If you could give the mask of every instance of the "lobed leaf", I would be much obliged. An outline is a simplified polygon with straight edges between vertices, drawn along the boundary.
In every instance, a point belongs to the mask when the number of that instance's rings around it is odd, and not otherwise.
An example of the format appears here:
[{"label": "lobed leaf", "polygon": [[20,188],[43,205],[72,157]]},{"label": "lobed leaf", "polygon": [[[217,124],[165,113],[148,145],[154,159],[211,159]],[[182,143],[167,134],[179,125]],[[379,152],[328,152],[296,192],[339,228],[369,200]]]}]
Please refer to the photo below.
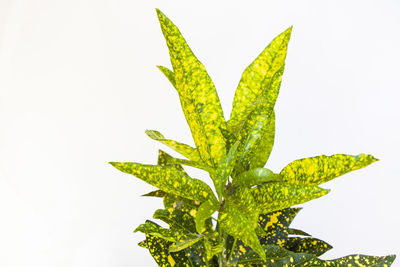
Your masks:
[{"label": "lobed leaf", "polygon": [[266,182],[277,181],[281,180],[281,176],[278,174],[273,173],[271,170],[264,168],[254,168],[256,169],[251,169],[240,174],[236,177],[233,180],[233,184],[243,186],[252,187],[252,186],[261,184]]},{"label": "lobed leaf", "polygon": [[[228,123],[228,127],[234,128],[244,120],[248,116],[251,109],[250,108],[255,102],[261,98],[267,98],[269,103],[270,108],[273,108],[279,91],[279,87],[285,63],[287,48],[291,33],[293,27],[291,27],[276,37],[262,52],[245,70],[242,75],[241,79],[235,93],[233,104],[232,112]],[[275,82],[276,86],[270,86],[275,81],[279,81],[279,82]]]},{"label": "lobed leaf", "polygon": [[187,158],[194,161],[202,162],[201,158],[199,154],[198,150],[190,146],[173,140],[167,139],[159,132],[154,130],[146,130],[146,134],[152,139],[160,142],[166,145]]},{"label": "lobed leaf", "polygon": [[313,259],[305,263],[304,266],[313,267],[319,267],[340,266],[344,266],[365,267],[386,267],[391,266],[396,257],[395,255],[392,255],[380,257],[376,256],[358,255],[350,255],[348,256],[332,260]]},{"label": "lobed leaf", "polygon": [[219,128],[225,128],[225,122],[221,105],[213,83],[200,61],[196,58],[178,29],[161,11],[157,9],[157,13],[163,34],[166,40],[169,51],[175,79],[175,86],[178,92],[183,110],[187,121],[191,130],[193,138],[203,160],[211,166],[215,166],[225,155],[225,140]]},{"label": "lobed leaf", "polygon": [[126,162],[122,163],[114,162],[109,163],[121,171],[133,175],[154,186],[159,188],[165,192],[170,193],[190,199],[202,202],[210,199],[215,202],[218,202],[209,186],[200,180],[192,178],[176,168],[172,166],[146,165],[145,164]]},{"label": "lobed leaf", "polygon": [[287,165],[280,173],[285,181],[298,184],[317,185],[327,182],[335,178],[351,171],[365,167],[378,160],[371,155],[361,154],[356,156],[341,154],[335,154],[337,155],[326,156],[324,155],[313,157],[296,160]]},{"label": "lobed leaf", "polygon": [[255,200],[258,204],[260,208],[262,213],[266,213],[290,207],[291,206],[303,203],[322,196],[328,193],[330,190],[320,188],[320,187],[312,185],[300,185],[277,182],[269,182],[252,188],[252,192]]}]

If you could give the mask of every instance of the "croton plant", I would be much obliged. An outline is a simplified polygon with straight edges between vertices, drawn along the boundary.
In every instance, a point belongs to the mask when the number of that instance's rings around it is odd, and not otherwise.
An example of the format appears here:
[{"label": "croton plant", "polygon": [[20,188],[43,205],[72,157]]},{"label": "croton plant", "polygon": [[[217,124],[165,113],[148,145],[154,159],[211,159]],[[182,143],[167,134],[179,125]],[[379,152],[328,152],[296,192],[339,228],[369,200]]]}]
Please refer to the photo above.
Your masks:
[{"label": "croton plant", "polygon": [[[355,155],[337,154],[329,156],[322,155],[293,161],[277,173],[265,167],[274,143],[275,127],[274,106],[279,92],[291,31],[291,27],[276,37],[244,71],[235,93],[231,115],[228,121],[225,120],[219,99],[213,83],[201,62],[197,59],[177,28],[161,11],[157,10],[159,20],[169,51],[173,70],[158,66],[177,91],[184,114],[192,134],[195,147],[165,138],[159,131],[147,130],[147,135],[181,154],[187,159],[176,158],[160,150],[157,165],[128,162],[110,162],[118,170],[133,175],[159,189],[144,195],[163,199],[164,208],[156,210],[153,217],[170,225],[167,229],[149,219],[134,230],[144,233],[147,238],[138,245],[148,249],[158,266],[390,266],[395,259],[394,255],[380,257],[361,255],[353,255],[331,260],[323,260],[318,257],[332,248],[329,244],[298,229],[291,228],[290,224],[301,209],[294,206],[326,195],[330,190],[318,186],[351,171],[365,167],[378,160],[372,156],[365,154]],[[213,189],[203,181],[189,176],[181,165],[194,167],[208,172],[213,184]]]}]

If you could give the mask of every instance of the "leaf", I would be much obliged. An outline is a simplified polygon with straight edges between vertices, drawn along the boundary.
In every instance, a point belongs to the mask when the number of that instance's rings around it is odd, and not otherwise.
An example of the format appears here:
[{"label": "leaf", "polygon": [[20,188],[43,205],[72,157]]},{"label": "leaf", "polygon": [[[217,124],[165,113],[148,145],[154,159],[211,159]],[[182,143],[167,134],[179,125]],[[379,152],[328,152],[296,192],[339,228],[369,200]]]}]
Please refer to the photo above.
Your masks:
[{"label": "leaf", "polygon": [[153,216],[154,219],[159,219],[170,225],[171,228],[177,229],[183,231],[184,234],[195,234],[196,232],[195,224],[193,219],[192,216],[187,213],[174,209],[159,209],[157,210],[156,210]]},{"label": "leaf", "polygon": [[256,266],[276,267],[289,266],[303,266],[304,263],[314,257],[313,255],[304,253],[295,253],[287,250],[278,246],[272,245],[263,246],[266,255],[266,259],[262,259],[252,251],[248,253],[238,261],[228,266],[251,266],[251,264],[257,264]]},{"label": "leaf", "polygon": [[172,156],[165,152],[161,150],[159,150],[158,155],[157,165],[164,166],[169,166],[167,165],[173,166],[179,170],[183,173],[186,174],[185,170],[183,169],[181,165],[180,165],[175,162],[173,162],[174,158]]},{"label": "leaf", "polygon": [[294,235],[307,236],[311,236],[311,235],[303,231],[298,229],[291,228],[288,230],[290,235]]},{"label": "leaf", "polygon": [[185,254],[181,252],[173,253],[169,253],[169,247],[171,242],[162,239],[156,236],[146,235],[146,246],[154,259],[158,265],[158,266],[167,267],[173,266],[186,267],[192,266],[189,261]]},{"label": "leaf", "polygon": [[167,194],[167,193],[161,190],[154,190],[156,191],[152,191],[141,196],[159,197],[162,198],[166,196]]},{"label": "leaf", "polygon": [[197,236],[187,239],[179,240],[174,244],[172,244],[169,248],[169,252],[177,252],[189,247],[198,242],[204,238],[204,235],[197,235]]},{"label": "leaf", "polygon": [[176,88],[175,77],[174,73],[172,73],[174,72],[165,67],[161,66],[157,66],[160,71],[165,75],[174,87],[175,88]]},{"label": "leaf", "polygon": [[251,247],[261,258],[265,259],[265,254],[261,246],[253,226],[249,223],[245,215],[238,209],[232,205],[229,205],[229,203],[226,203],[225,209],[219,213],[218,223],[223,231],[242,241],[247,245]]},{"label": "leaf", "polygon": [[145,224],[142,224],[137,227],[134,231],[134,232],[138,232],[139,231],[143,233],[159,237],[166,240],[173,242],[175,242],[181,238],[182,234],[178,232],[171,229],[166,229],[151,221],[147,220],[146,220]]},{"label": "leaf", "polygon": [[295,237],[291,237],[286,239],[285,239],[282,245],[284,248],[293,252],[299,253],[303,253],[312,254],[318,256],[319,256],[326,252],[332,248],[332,246],[322,240],[310,237],[305,238]]},{"label": "leaf", "polygon": [[[232,111],[228,125],[230,127],[240,124],[249,114],[250,108],[259,98],[267,98],[272,109],[274,105],[279,91],[280,80],[281,80],[286,58],[287,48],[291,33],[293,27],[291,27],[276,37],[262,52],[245,70],[242,75],[241,79],[235,93]],[[272,86],[273,80],[278,81],[274,87]]]},{"label": "leaf", "polygon": [[203,160],[211,166],[215,166],[225,155],[225,140],[219,128],[225,128],[225,121],[221,105],[213,83],[202,64],[195,56],[189,47],[178,29],[158,8],[157,12],[161,27],[169,49],[171,61],[175,78],[175,85],[180,97],[181,104],[187,121],[191,130],[193,138]]},{"label": "leaf", "polygon": [[219,207],[220,206],[218,202],[206,201],[200,205],[195,215],[195,219],[196,229],[198,233],[202,233],[206,231],[207,229],[205,223],[206,220],[211,217],[211,216]]},{"label": "leaf", "polygon": [[281,176],[278,174],[273,173],[271,170],[264,168],[254,168],[256,169],[251,169],[240,174],[236,177],[233,180],[233,184],[243,186],[252,187],[252,186],[261,184],[266,182],[277,181],[281,180]]},{"label": "leaf", "polygon": [[146,134],[152,139],[160,142],[169,147],[191,160],[200,162],[202,161],[199,154],[198,150],[188,145],[174,141],[174,140],[165,139],[165,138],[160,132],[153,130],[146,130]]},{"label": "leaf", "polygon": [[227,181],[232,172],[233,169],[236,161],[236,154],[239,143],[240,142],[236,142],[230,149],[226,157],[219,163],[216,171],[215,178],[213,179],[216,191],[218,196],[220,200],[221,201],[223,193]]},{"label": "leaf", "polygon": [[315,267],[343,266],[366,267],[387,267],[392,264],[396,257],[395,255],[391,255],[382,257],[362,255],[350,255],[348,256],[332,260],[313,259],[305,263],[304,266]]},{"label": "leaf", "polygon": [[256,229],[257,224],[258,220],[258,216],[260,212],[259,208],[254,198],[250,189],[246,187],[238,186],[233,186],[226,199],[226,205],[234,205],[246,218],[249,225],[252,229]]},{"label": "leaf", "polygon": [[165,192],[175,194],[190,199],[202,202],[210,199],[213,201],[218,202],[215,197],[209,186],[203,182],[197,179],[193,179],[173,166],[168,166],[148,165],[137,163],[126,162],[124,163],[110,162],[111,165],[123,172],[133,175],[154,186],[159,188]]},{"label": "leaf", "polygon": [[285,181],[298,184],[317,185],[327,182],[335,178],[351,171],[365,167],[378,160],[371,155],[361,154],[356,156],[341,154],[337,154],[335,155],[327,156],[323,155],[315,157],[307,158],[296,160],[287,165],[280,173]]},{"label": "leaf", "polygon": [[245,120],[240,128],[237,138],[238,141],[240,141],[239,152],[240,150],[240,156],[237,161],[234,174],[236,175],[240,173],[249,169],[251,160],[254,156],[254,152],[261,141],[260,141],[265,133],[266,129],[268,126],[271,115],[273,111],[272,107],[268,106],[266,101],[260,101],[259,103],[255,104],[252,112],[248,116]]},{"label": "leaf", "polygon": [[267,236],[259,238],[262,245],[270,245],[268,244],[280,245],[287,237],[289,233],[288,229],[290,224],[295,216],[300,210],[299,208],[288,208],[276,211],[265,214],[259,215],[258,223],[265,232]]},{"label": "leaf", "polygon": [[330,190],[319,188],[321,187],[310,185],[300,185],[277,182],[269,182],[252,188],[252,192],[255,200],[258,204],[260,208],[262,213],[266,213],[290,207],[291,206],[303,203],[322,196],[328,193]]},{"label": "leaf", "polygon": [[207,260],[211,260],[213,257],[215,255],[222,252],[224,248],[224,244],[222,242],[221,244],[221,239],[219,233],[217,232],[215,232],[211,234],[207,235],[204,241],[204,248],[205,246]]}]

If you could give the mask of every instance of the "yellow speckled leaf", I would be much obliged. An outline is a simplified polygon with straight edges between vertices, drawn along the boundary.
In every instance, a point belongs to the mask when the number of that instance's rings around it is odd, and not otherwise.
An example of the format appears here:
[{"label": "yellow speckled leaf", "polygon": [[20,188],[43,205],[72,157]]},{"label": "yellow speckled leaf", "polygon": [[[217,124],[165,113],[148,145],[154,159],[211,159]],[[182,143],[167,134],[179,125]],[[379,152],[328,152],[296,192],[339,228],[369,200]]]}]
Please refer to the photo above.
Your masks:
[{"label": "yellow speckled leaf", "polygon": [[157,224],[149,220],[146,220],[145,224],[142,224],[137,227],[134,231],[134,232],[138,232],[139,231],[143,233],[159,237],[166,240],[173,242],[177,241],[183,236],[181,232],[171,229],[167,229],[163,228]]},{"label": "yellow speckled leaf", "polygon": [[233,206],[241,212],[246,219],[249,225],[252,229],[256,229],[258,218],[260,211],[259,207],[254,198],[251,189],[247,187],[241,186],[233,186],[231,190],[229,191],[226,199],[226,203]]},{"label": "yellow speckled leaf", "polygon": [[279,86],[272,87],[273,80],[281,80],[285,63],[287,48],[291,33],[292,26],[274,39],[263,51],[245,70],[242,75],[242,77],[236,90],[233,103],[233,107],[228,126],[234,128],[244,120],[248,115],[251,107],[259,98],[268,99],[269,107],[273,109],[279,90]]},{"label": "yellow speckled leaf", "polygon": [[174,87],[175,88],[176,88],[175,77],[173,72],[167,68],[162,66],[157,66],[160,71],[165,75]]},{"label": "yellow speckled leaf", "polygon": [[219,213],[218,222],[220,226],[223,231],[236,238],[240,240],[245,244],[249,246],[263,259],[265,259],[265,255],[264,251],[261,246],[252,224],[247,220],[247,216],[240,211],[239,209],[232,205],[229,205],[229,203],[226,203],[225,209]]},{"label": "yellow speckled leaf", "polygon": [[219,99],[212,81],[201,62],[195,56],[189,47],[178,29],[161,11],[157,10],[160,25],[168,46],[175,79],[175,86],[178,91],[184,113],[192,133],[193,138],[203,160],[214,167],[225,155],[225,140],[221,132],[220,128],[225,128],[225,121]]},{"label": "yellow speckled leaf", "polygon": [[199,154],[198,150],[190,146],[173,140],[167,139],[165,139],[163,135],[159,132],[154,130],[146,130],[146,133],[149,137],[166,145],[187,158],[193,161],[202,162],[201,158]]},{"label": "yellow speckled leaf", "polygon": [[332,260],[313,259],[305,263],[304,266],[311,267],[320,267],[341,266],[345,267],[349,266],[354,267],[388,267],[392,264],[396,257],[395,255],[386,256],[382,257],[375,256],[357,255],[350,255],[348,256]]},{"label": "yellow speckled leaf", "polygon": [[271,170],[264,168],[254,168],[240,174],[236,177],[233,180],[233,184],[238,185],[250,187],[261,184],[267,182],[277,181],[281,180],[281,176],[278,174],[273,173]]},{"label": "yellow speckled leaf", "polygon": [[195,217],[196,229],[198,233],[202,233],[206,231],[207,230],[205,222],[208,218],[210,218],[213,213],[220,207],[219,202],[214,202],[210,200],[203,202],[198,209],[194,217]]},{"label": "yellow speckled leaf", "polygon": [[303,203],[322,196],[328,193],[330,190],[319,188],[321,187],[310,185],[300,185],[277,182],[269,182],[271,183],[266,183],[253,188],[252,191],[255,200],[258,204],[260,208],[262,213],[266,213],[290,207],[291,206]]},{"label": "yellow speckled leaf", "polygon": [[332,248],[332,246],[325,242],[319,239],[310,237],[305,238],[295,237],[288,237],[290,238],[286,238],[281,246],[284,248],[293,252],[299,253],[303,253],[312,254],[318,256],[319,256],[326,252]]},{"label": "yellow speckled leaf", "polygon": [[198,242],[204,238],[204,235],[197,235],[191,238],[183,239],[178,240],[176,243],[175,243],[170,246],[169,249],[170,252],[177,252],[182,250],[193,245]]},{"label": "yellow speckled leaf", "polygon": [[327,156],[323,155],[315,157],[300,159],[292,162],[285,167],[281,172],[283,180],[291,183],[311,185],[318,185],[329,181],[348,172],[365,167],[378,160],[371,155],[361,154],[356,156],[341,154],[335,154],[337,155]]},{"label": "yellow speckled leaf", "polygon": [[172,166],[146,165],[144,164],[128,162],[111,162],[110,164],[121,171],[133,175],[154,186],[168,193],[174,194],[186,198],[202,202],[211,199],[215,202],[218,202],[209,186],[200,180],[192,178],[176,168]]}]

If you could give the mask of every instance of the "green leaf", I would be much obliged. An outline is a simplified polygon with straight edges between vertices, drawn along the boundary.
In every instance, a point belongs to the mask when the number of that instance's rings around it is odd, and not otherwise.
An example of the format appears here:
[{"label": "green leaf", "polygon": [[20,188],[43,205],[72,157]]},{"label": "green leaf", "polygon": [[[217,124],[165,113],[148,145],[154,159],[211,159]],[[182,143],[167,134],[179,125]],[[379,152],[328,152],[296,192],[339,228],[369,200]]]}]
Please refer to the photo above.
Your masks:
[{"label": "green leaf", "polygon": [[182,239],[178,240],[175,244],[172,244],[169,248],[169,252],[177,252],[189,247],[198,242],[204,238],[204,235],[197,235],[197,236],[190,238],[186,239]]},{"label": "green leaf", "polygon": [[303,253],[312,254],[318,256],[319,256],[326,252],[332,248],[332,246],[325,242],[321,240],[314,238],[309,237],[305,238],[295,237],[291,237],[286,239],[285,239],[282,245],[284,248],[293,252],[299,253]]},{"label": "green leaf", "polygon": [[270,244],[279,245],[286,239],[289,233],[288,231],[290,223],[291,223],[294,217],[300,210],[299,208],[288,208],[276,211],[265,214],[259,215],[258,222],[262,229],[266,232],[266,236],[260,238],[261,245],[266,245]]},{"label": "green leaf", "polygon": [[209,186],[203,182],[197,179],[193,179],[173,166],[168,166],[148,165],[137,163],[126,162],[124,163],[110,162],[111,165],[123,172],[133,175],[154,186],[159,188],[165,192],[175,194],[190,199],[202,202],[210,199],[213,201],[218,202]]},{"label": "green leaf", "polygon": [[240,128],[239,135],[238,133],[237,139],[240,143],[239,149],[240,153],[240,157],[238,158],[237,163],[235,167],[235,176],[240,173],[249,169],[251,160],[254,158],[254,151],[256,151],[257,147],[260,143],[268,127],[270,118],[273,111],[273,107],[266,105],[269,103],[263,100],[255,104],[252,111],[245,120]]},{"label": "green leaf", "polygon": [[218,232],[214,232],[214,233],[207,235],[204,241],[204,248],[205,246],[207,260],[211,260],[213,257],[215,255],[222,252],[224,248],[224,244],[222,242],[221,244],[221,239],[219,234]]},{"label": "green leaf", "polygon": [[181,165],[180,165],[175,162],[173,162],[174,158],[172,156],[161,150],[159,150],[158,155],[157,165],[164,166],[173,166],[179,170],[183,173],[186,174],[185,170],[183,169]]},{"label": "green leaf", "polygon": [[311,235],[299,229],[290,228],[288,231],[289,234],[292,235],[308,236],[312,236]]},{"label": "green leaf", "polygon": [[258,185],[266,182],[277,181],[281,180],[281,176],[278,174],[273,173],[271,170],[264,168],[254,168],[256,169],[251,169],[240,174],[232,180],[235,185],[237,185],[251,187],[255,185]]},{"label": "green leaf", "polygon": [[180,230],[185,234],[196,234],[195,222],[192,216],[185,212],[180,211],[175,209],[160,209],[156,210],[153,216],[154,219],[159,219],[170,225],[171,228],[175,229]]},{"label": "green leaf", "polygon": [[164,198],[167,194],[167,193],[161,190],[154,190],[156,191],[152,191],[141,196],[144,196],[157,197]]},{"label": "green leaf", "polygon": [[[287,48],[291,33],[293,27],[290,27],[274,39],[250,65],[244,71],[236,91],[233,103],[233,107],[228,126],[234,127],[242,122],[249,114],[252,105],[261,98],[267,98],[270,103],[269,105],[272,109],[274,105],[279,92],[279,87],[285,63]],[[270,86],[275,82],[275,86]]]},{"label": "green leaf", "polygon": [[166,229],[151,221],[147,220],[146,220],[145,224],[142,224],[137,227],[134,231],[134,232],[138,232],[139,231],[143,233],[159,237],[166,240],[173,242],[175,242],[181,238],[182,234],[178,232],[171,229]]},{"label": "green leaf", "polygon": [[226,205],[234,205],[246,218],[248,223],[251,228],[256,229],[257,224],[258,220],[258,216],[260,212],[259,208],[254,198],[250,189],[246,187],[238,186],[233,186],[228,195],[226,199]]},{"label": "green leaf", "polygon": [[198,209],[195,215],[195,217],[196,229],[198,233],[202,233],[206,231],[207,230],[205,222],[219,207],[220,206],[218,202],[213,202],[209,200],[202,203]]},{"label": "green leaf", "polygon": [[253,264],[257,264],[256,266],[274,267],[291,266],[301,266],[307,261],[313,258],[314,256],[309,254],[303,253],[295,253],[287,250],[278,246],[272,245],[263,246],[266,255],[266,259],[262,259],[252,251],[248,253],[238,261],[233,263],[229,264],[229,266],[250,266]]},{"label": "green leaf", "polygon": [[146,134],[152,139],[160,142],[169,147],[191,160],[200,162],[202,161],[199,154],[198,150],[188,145],[174,141],[174,140],[165,139],[165,138],[160,132],[153,130],[146,130]]},{"label": "green leaf", "polygon": [[315,157],[307,158],[296,160],[287,165],[280,173],[285,181],[298,184],[317,185],[327,182],[335,178],[351,171],[365,167],[378,160],[371,155],[361,154],[356,156],[341,154],[337,154],[335,155],[327,156],[323,155]]},{"label": "green leaf", "polygon": [[223,193],[227,181],[232,172],[233,169],[236,161],[236,154],[239,143],[240,142],[236,142],[230,149],[226,157],[219,163],[215,174],[215,178],[213,179],[217,194],[220,200],[221,201]]},{"label": "green leaf", "polygon": [[313,259],[305,263],[304,266],[313,267],[319,267],[340,266],[364,267],[387,267],[392,264],[396,257],[395,255],[391,255],[382,257],[362,255],[350,255],[348,256],[332,260]]},{"label": "green leaf", "polygon": [[172,73],[174,72],[165,67],[161,66],[157,66],[160,71],[165,75],[174,87],[175,88],[176,88],[175,77],[174,73]]},{"label": "green leaf", "polygon": [[211,166],[215,166],[225,155],[225,140],[219,128],[225,128],[225,121],[221,105],[213,83],[201,62],[196,58],[178,29],[158,8],[157,12],[161,27],[168,46],[175,79],[175,85],[180,97],[182,107],[187,121],[191,130],[193,138],[203,160]]},{"label": "green leaf", "polygon": [[271,183],[266,183],[253,188],[252,191],[255,200],[258,204],[260,208],[262,213],[266,213],[290,207],[291,206],[303,203],[322,196],[328,193],[330,190],[319,188],[321,187],[310,185],[300,185],[277,182],[269,182]]},{"label": "green leaf", "polygon": [[261,258],[265,259],[265,254],[261,246],[253,226],[248,222],[247,216],[234,206],[229,204],[229,201],[224,208],[219,214],[218,222],[222,230],[232,236],[242,241],[247,245],[251,247]]}]

